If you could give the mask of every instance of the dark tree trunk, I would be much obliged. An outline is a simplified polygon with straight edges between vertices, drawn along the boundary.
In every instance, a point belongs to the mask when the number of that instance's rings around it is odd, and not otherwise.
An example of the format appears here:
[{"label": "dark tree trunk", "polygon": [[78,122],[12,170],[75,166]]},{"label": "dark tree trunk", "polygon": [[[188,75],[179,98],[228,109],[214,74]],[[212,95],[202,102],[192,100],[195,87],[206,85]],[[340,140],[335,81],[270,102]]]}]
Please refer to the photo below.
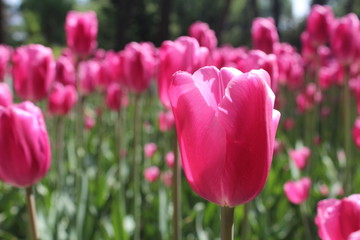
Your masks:
[{"label": "dark tree trunk", "polygon": [[348,13],[353,12],[354,0],[347,0],[345,4],[345,12]]},{"label": "dark tree trunk", "polygon": [[249,14],[253,17],[250,19],[252,19],[259,16],[259,11],[258,7],[257,0],[249,0],[248,3],[249,9],[248,9],[251,14]]},{"label": "dark tree trunk", "polygon": [[219,43],[221,43],[221,39],[222,33],[226,20],[226,18],[228,14],[232,0],[226,0],[220,16],[219,19],[216,31],[216,33]]},{"label": "dark tree trunk", "polygon": [[312,5],[316,4],[321,5],[326,5],[327,4],[327,0],[313,0],[312,3]]},{"label": "dark tree trunk", "polygon": [[275,25],[276,25],[278,29],[279,25],[279,21],[281,13],[281,5],[280,0],[273,0],[273,4],[272,6],[273,12],[273,16],[275,21]]},{"label": "dark tree trunk", "polygon": [[2,0],[0,0],[0,43],[4,43],[5,39],[4,38],[4,28],[5,24],[4,21],[4,4]]},{"label": "dark tree trunk", "polygon": [[170,18],[171,11],[172,5],[172,0],[160,0],[160,15],[161,13],[160,20],[158,33],[157,44],[160,45],[164,40],[168,40],[170,36],[169,32]]}]

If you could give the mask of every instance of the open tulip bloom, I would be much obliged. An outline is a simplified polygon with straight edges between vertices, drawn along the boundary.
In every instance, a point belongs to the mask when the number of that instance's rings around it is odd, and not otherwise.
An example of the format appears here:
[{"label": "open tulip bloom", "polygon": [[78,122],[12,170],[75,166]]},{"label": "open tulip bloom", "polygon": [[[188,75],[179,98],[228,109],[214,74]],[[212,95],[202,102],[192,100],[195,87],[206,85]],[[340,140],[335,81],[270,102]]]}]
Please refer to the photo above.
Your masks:
[{"label": "open tulip bloom", "polygon": [[170,101],[175,118],[179,145],[183,167],[188,181],[193,190],[202,197],[223,207],[233,207],[250,201],[256,197],[262,190],[266,181],[272,160],[274,140],[276,131],[280,117],[280,113],[274,109],[275,96],[270,87],[270,78],[267,72],[263,70],[253,70],[247,73],[243,73],[235,68],[224,68],[218,69],[212,66],[208,66],[200,69],[193,74],[181,71],[174,74],[169,90]]}]

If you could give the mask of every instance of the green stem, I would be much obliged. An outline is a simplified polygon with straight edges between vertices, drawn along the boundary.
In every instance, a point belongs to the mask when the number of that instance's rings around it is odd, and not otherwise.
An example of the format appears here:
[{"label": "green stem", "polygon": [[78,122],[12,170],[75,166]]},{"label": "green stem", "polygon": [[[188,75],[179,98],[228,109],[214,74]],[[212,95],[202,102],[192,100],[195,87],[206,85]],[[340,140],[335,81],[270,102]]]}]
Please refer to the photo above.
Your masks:
[{"label": "green stem", "polygon": [[311,233],[308,220],[307,218],[306,209],[305,203],[304,203],[300,205],[300,213],[304,228],[305,229],[306,239],[310,240],[312,239],[311,234]]},{"label": "green stem", "polygon": [[35,199],[33,194],[32,187],[33,186],[28,186],[30,187],[26,187],[26,198],[28,214],[30,223],[31,237],[32,240],[37,240],[38,238],[37,230],[36,215]]},{"label": "green stem", "polygon": [[344,183],[346,183],[345,188],[346,193],[351,193],[352,191],[352,166],[351,145],[351,106],[350,91],[348,81],[349,71],[349,67],[346,67],[345,70],[343,93],[344,101],[343,100],[344,106],[343,104],[344,112],[344,146],[346,157],[346,178],[348,180]]},{"label": "green stem", "polygon": [[[56,126],[56,132],[57,130],[56,139],[57,139],[56,146],[56,159],[58,174],[59,182],[63,181],[64,177],[64,163],[65,165],[64,158],[64,118],[62,117],[57,117]],[[60,188],[62,184],[60,182]]]},{"label": "green stem", "polygon": [[248,215],[250,207],[250,203],[246,203],[244,206],[244,214],[243,218],[242,233],[242,238],[240,239],[248,239],[248,232],[249,226]]},{"label": "green stem", "polygon": [[173,201],[173,239],[176,240],[180,240],[181,238],[181,185],[181,171],[178,154],[178,145],[176,133],[175,131],[174,138],[174,155],[173,176],[173,182],[172,187],[173,195],[172,193]]},{"label": "green stem", "polygon": [[233,240],[234,238],[234,208],[225,207],[221,207],[221,240]]},{"label": "green stem", "polygon": [[138,160],[137,153],[139,132],[140,122],[140,111],[139,113],[140,107],[140,96],[136,95],[135,98],[135,105],[134,114],[135,124],[134,129],[133,160],[133,170],[134,192],[134,216],[135,224],[134,240],[140,240],[141,224],[141,206],[140,183],[140,174],[139,169],[140,161]]}]

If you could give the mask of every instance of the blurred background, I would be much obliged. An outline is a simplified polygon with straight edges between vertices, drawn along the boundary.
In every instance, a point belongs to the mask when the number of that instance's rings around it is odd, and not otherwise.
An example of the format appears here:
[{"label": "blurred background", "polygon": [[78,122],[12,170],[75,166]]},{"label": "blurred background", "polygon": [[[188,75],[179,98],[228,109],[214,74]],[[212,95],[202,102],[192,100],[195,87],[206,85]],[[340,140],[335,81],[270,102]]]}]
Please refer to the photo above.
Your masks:
[{"label": "blurred background", "polygon": [[187,35],[187,30],[190,24],[198,20],[207,22],[216,32],[220,45],[226,43],[235,46],[250,44],[250,31],[252,19],[259,16],[264,17],[274,17],[282,41],[286,41],[298,47],[300,46],[299,37],[305,25],[305,17],[308,13],[312,4],[327,4],[331,5],[336,15],[341,16],[349,12],[355,12],[358,16],[360,12],[360,1],[349,0],[245,0],[139,0],[11,0],[1,0],[0,19],[0,43],[16,46],[29,43],[38,43],[50,46],[54,48],[65,46],[64,24],[66,13],[70,10],[95,10],[99,20],[99,29],[98,42],[100,48],[119,50],[123,48],[125,44],[131,41],[150,41],[159,46],[163,40],[174,39],[181,35]]}]

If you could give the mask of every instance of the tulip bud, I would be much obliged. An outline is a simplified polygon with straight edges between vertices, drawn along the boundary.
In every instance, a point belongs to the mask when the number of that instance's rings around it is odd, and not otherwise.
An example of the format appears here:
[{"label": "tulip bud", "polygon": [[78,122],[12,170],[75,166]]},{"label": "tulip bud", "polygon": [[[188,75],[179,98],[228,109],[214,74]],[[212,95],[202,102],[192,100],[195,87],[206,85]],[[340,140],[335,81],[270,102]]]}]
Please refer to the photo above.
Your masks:
[{"label": "tulip bud", "polygon": [[289,152],[289,155],[291,159],[299,169],[304,169],[308,162],[311,152],[309,148],[307,147],[304,147],[294,150],[291,149]]},{"label": "tulip bud", "polygon": [[169,90],[170,100],[176,123],[177,133],[183,168],[188,181],[193,190],[202,197],[221,206],[233,207],[251,201],[260,193],[266,181],[272,160],[275,135],[280,117],[280,113],[274,109],[275,96],[270,87],[270,78],[267,72],[263,70],[254,70],[245,74],[234,68],[223,68],[219,70],[215,67],[210,66],[201,68],[193,74],[179,71],[174,75]]},{"label": "tulip bud", "polygon": [[311,185],[311,181],[310,178],[306,177],[301,179],[297,181],[289,181],[285,183],[284,187],[284,191],[286,196],[289,200],[291,202],[294,204],[300,204],[307,200],[308,198]]},{"label": "tulip bud", "polygon": [[6,107],[12,104],[13,100],[12,92],[11,91],[7,84],[0,82],[0,106]]},{"label": "tulip bud", "polygon": [[95,119],[89,116],[85,116],[84,119],[84,125],[86,130],[90,130],[94,127],[96,123]]},{"label": "tulip bud", "polygon": [[56,65],[56,81],[61,83],[64,85],[71,85],[76,86],[75,77],[75,69],[74,65],[72,61],[69,57],[64,56],[60,56],[57,60]]},{"label": "tulip bud", "polygon": [[94,92],[96,84],[99,80],[98,81],[99,76],[100,66],[99,62],[94,60],[88,60],[90,61],[86,61],[80,62],[79,67],[79,78],[80,84],[79,89],[81,94],[87,95],[93,92]]},{"label": "tulip bud", "polygon": [[173,167],[175,159],[174,153],[171,151],[172,152],[168,152],[165,157],[166,163],[170,168]]},{"label": "tulip bud", "polygon": [[20,187],[28,187],[38,182],[45,176],[49,169],[51,160],[51,150],[45,123],[41,110],[30,102],[24,102],[20,104],[10,106],[6,108],[0,106],[0,131],[3,137],[0,138],[0,179],[5,182],[13,186]]},{"label": "tulip bud", "polygon": [[355,144],[359,149],[360,147],[360,117],[358,117],[355,122],[352,132],[353,137]]},{"label": "tulip bud", "polygon": [[160,112],[159,115],[159,129],[164,132],[169,130],[173,128],[175,124],[175,122],[173,114],[171,111],[166,111],[168,112]]},{"label": "tulip bud", "polygon": [[145,156],[148,158],[152,158],[155,153],[156,153],[157,149],[157,145],[154,143],[147,143],[146,145],[145,143],[144,150]]},{"label": "tulip bud", "polygon": [[256,49],[262,50],[266,53],[273,53],[273,48],[275,43],[279,42],[279,38],[275,24],[274,20],[271,18],[256,18],[253,22],[251,31],[253,48]]},{"label": "tulip bud", "polygon": [[329,38],[330,24],[331,24],[334,17],[334,15],[330,6],[314,5],[312,8],[310,13],[307,18],[307,22],[306,31],[308,32],[313,46],[318,46],[322,44],[326,44]]},{"label": "tulip bud", "polygon": [[120,111],[122,104],[122,91],[120,85],[116,83],[112,83],[107,89],[105,102],[107,107],[111,110],[116,111]]},{"label": "tulip bud", "polygon": [[74,11],[70,11],[67,15],[66,20],[65,27],[67,46],[76,54],[81,57],[85,57],[89,55],[97,46],[97,41],[96,41],[98,29],[98,21],[95,12],[91,11],[82,13]]},{"label": "tulip bud", "polygon": [[205,47],[206,47],[210,50],[215,49],[217,45],[217,39],[215,33],[212,29],[210,29],[208,24],[203,22],[198,21],[194,23],[189,27],[189,36],[194,38],[198,40],[200,46]]},{"label": "tulip bud", "polygon": [[145,168],[144,175],[145,179],[149,182],[155,182],[158,178],[160,175],[160,171],[158,167],[156,166],[152,166],[150,167],[146,169]]},{"label": "tulip bud", "polygon": [[71,110],[73,108],[77,101],[77,93],[75,87],[71,85],[63,86],[62,84],[58,83],[54,86],[54,90],[50,93],[48,101],[48,106],[49,112],[55,115],[67,115]]},{"label": "tulip bud", "polygon": [[31,45],[22,46],[16,49],[13,55],[13,67],[12,71],[14,82],[14,87],[16,92],[20,97],[20,98],[33,101],[37,101],[41,100],[47,96],[54,78],[55,70],[55,63],[51,49],[38,44],[29,44]]}]

